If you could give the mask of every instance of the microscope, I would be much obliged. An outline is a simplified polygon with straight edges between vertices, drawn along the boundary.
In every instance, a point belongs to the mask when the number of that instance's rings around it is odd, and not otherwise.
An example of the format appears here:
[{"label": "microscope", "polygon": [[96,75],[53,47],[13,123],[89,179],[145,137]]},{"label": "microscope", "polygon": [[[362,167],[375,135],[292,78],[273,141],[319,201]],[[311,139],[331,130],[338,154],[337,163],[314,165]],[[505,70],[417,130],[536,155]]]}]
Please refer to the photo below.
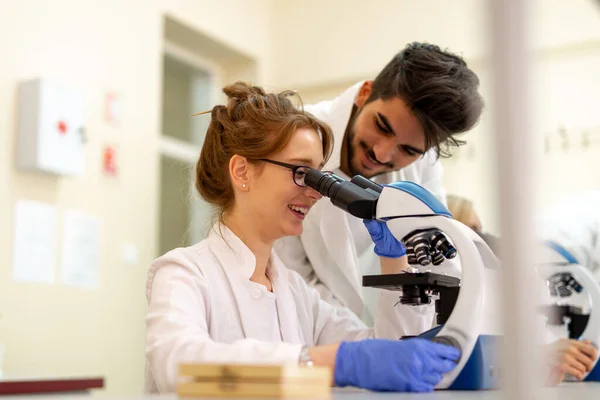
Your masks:
[{"label": "microscope", "polygon": [[[399,274],[363,276],[363,286],[400,291],[400,304],[409,305],[430,304],[433,295],[440,296],[435,302],[438,327],[418,336],[437,342],[452,346],[462,351],[455,369],[444,376],[435,389],[466,390],[499,388],[498,347],[501,343],[501,328],[486,326],[484,315],[495,315],[497,321],[497,299],[493,296],[494,288],[498,286],[497,271],[487,265],[498,266],[498,260],[482,239],[473,231],[453,218],[445,206],[423,187],[408,181],[382,186],[361,176],[356,176],[347,181],[335,175],[311,169],[305,176],[305,183],[326,197],[336,206],[358,218],[384,220],[392,234],[400,241],[404,238],[443,232],[451,242],[435,236],[428,237],[429,246],[434,246],[433,260],[437,250],[448,258],[454,257],[453,252],[457,253],[461,261],[462,279],[432,272],[408,272]],[[415,242],[414,255],[418,259],[420,254]]]},{"label": "microscope", "polygon": [[[594,310],[600,309],[600,286],[590,271],[578,263],[569,251],[562,246],[554,242],[545,242],[541,247],[540,253],[541,261],[537,267],[538,274],[545,280],[551,301],[548,305],[542,306],[542,311],[547,317],[547,326],[560,337],[581,340],[589,340],[597,349],[600,344],[600,313]],[[583,381],[600,381],[600,366],[596,359],[593,369],[584,377]],[[567,376],[565,380],[577,380],[573,377]]]}]

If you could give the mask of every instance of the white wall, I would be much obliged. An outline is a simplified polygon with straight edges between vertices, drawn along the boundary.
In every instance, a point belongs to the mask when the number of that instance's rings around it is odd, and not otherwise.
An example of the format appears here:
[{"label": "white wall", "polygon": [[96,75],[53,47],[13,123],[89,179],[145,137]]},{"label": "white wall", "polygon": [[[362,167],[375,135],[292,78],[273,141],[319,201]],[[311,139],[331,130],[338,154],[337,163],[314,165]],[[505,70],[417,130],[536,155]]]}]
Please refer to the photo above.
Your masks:
[{"label": "white wall", "polygon": [[273,64],[270,59],[271,55],[271,42],[270,42],[272,27],[273,0],[255,0],[251,1],[233,0],[154,0],[160,3],[161,11],[172,17],[238,52],[246,55],[257,61],[256,83],[265,84],[271,81],[271,71]]},{"label": "white wall", "polygon": [[[541,163],[536,187],[538,195],[536,199],[540,212],[573,193],[600,188],[600,180],[594,178],[594,171],[600,170],[600,115],[597,111],[600,99],[600,5],[595,7],[592,1],[560,3],[548,1],[544,9],[537,3],[533,29],[536,49],[532,54],[531,82],[532,86],[531,116],[532,130],[536,138]],[[491,133],[493,117],[491,66],[478,63],[476,68],[482,80],[482,92],[488,103],[488,107],[479,126],[469,134],[469,145],[475,147],[474,156],[471,160],[464,152],[459,152],[456,157],[445,161],[445,184],[450,191],[472,198],[482,217],[485,228],[499,234],[499,223],[496,212],[495,170],[492,166],[495,149],[495,143]],[[559,133],[561,127],[565,129],[565,141]],[[586,135],[590,140],[585,144]]]},{"label": "white wall", "polygon": [[[298,89],[309,102],[331,97],[359,79],[372,78],[397,51],[410,41],[431,41],[463,54],[481,77],[484,96],[490,98],[490,68],[486,61],[487,23],[483,0],[370,0],[293,1],[289,0],[54,0],[2,1],[0,47],[0,222],[0,294],[0,342],[6,345],[4,368],[6,374],[102,375],[107,378],[108,391],[124,393],[141,390],[144,364],[144,287],[147,267],[157,254],[159,158],[157,154],[161,109],[161,62],[164,14],[196,31],[196,35],[181,34],[196,52],[209,52],[223,68],[224,83],[242,77],[273,87]],[[536,0],[534,12],[538,94],[534,118],[538,137],[563,123],[572,132],[600,125],[598,113],[600,32],[600,12],[591,0]],[[22,198],[54,203],[60,212],[72,207],[96,214],[104,220],[100,282],[98,290],[90,291],[11,282],[13,204]],[[86,175],[83,179],[60,179],[17,171],[14,166],[16,82],[43,74],[82,88],[86,97],[88,135]],[[490,165],[493,143],[490,133],[491,114],[487,111],[480,125],[468,135],[472,146],[445,163],[448,190],[474,198],[486,225],[495,231],[494,200]],[[595,172],[600,166],[600,137],[596,137],[589,149],[552,150],[547,159],[543,187],[547,203],[559,198],[567,191],[599,186]],[[119,130],[104,123],[102,101],[108,89],[123,94],[123,120]],[[116,180],[101,176],[100,148],[108,142],[120,145],[120,176]],[[121,244],[132,243],[138,247],[138,265],[124,266]],[[576,132],[570,143],[579,143]]]},{"label": "white wall", "polygon": [[287,86],[298,89],[373,76],[409,41],[430,41],[463,53],[469,57],[480,57],[484,50],[485,42],[484,21],[481,17],[486,3],[480,0],[457,0],[453,1],[435,0],[382,0],[360,1],[335,0],[321,1],[317,0],[293,1],[276,1],[278,16],[273,30],[278,33],[273,39],[273,50],[277,57],[275,76],[278,85]]},{"label": "white wall", "polygon": [[[397,0],[348,1],[340,0],[321,1],[309,0],[302,2],[281,1],[276,4],[280,17],[276,20],[274,30],[281,33],[272,38],[274,52],[278,58],[275,74],[279,86],[297,89],[307,103],[331,98],[358,80],[373,78],[397,51],[412,41],[429,41],[462,55],[481,78],[481,89],[488,106],[479,125],[467,135],[469,147],[461,150],[451,159],[445,161],[445,185],[449,191],[473,199],[486,227],[496,233],[499,225],[496,216],[493,160],[495,143],[491,132],[493,117],[491,67],[489,60],[489,2],[477,0],[425,0],[421,1]],[[559,124],[569,125],[576,136],[579,128],[600,127],[600,117],[594,109],[599,105],[600,72],[600,7],[595,0],[534,0],[530,15],[534,65],[533,129],[542,147],[544,134],[556,131]],[[555,202],[571,190],[582,190],[600,186],[600,181],[591,179],[580,171],[592,171],[600,167],[600,145],[598,141],[586,150],[571,149],[567,154],[555,151],[545,156],[540,186],[540,207]]]},{"label": "white wall", "polygon": [[[393,55],[407,43],[414,41],[428,41],[461,54],[472,63],[482,64],[489,56],[489,1],[475,0],[420,0],[373,0],[369,1],[349,0],[306,0],[301,2],[285,0],[274,2],[276,13],[272,30],[278,34],[271,36],[273,54],[275,58],[273,75],[278,85],[299,89],[309,87],[330,86],[334,83],[373,77]],[[593,0],[533,0],[531,9],[533,42],[535,49],[554,49],[561,46],[571,46],[600,40],[599,16],[598,7]]]},{"label": "white wall", "polygon": [[[0,55],[0,216],[0,339],[5,346],[4,375],[46,376],[97,375],[105,377],[108,391],[121,393],[140,392],[143,384],[145,332],[145,284],[147,267],[157,255],[159,170],[158,144],[161,110],[161,71],[163,40],[163,16],[167,14],[229,49],[223,55],[235,50],[254,62],[259,84],[267,75],[269,20],[269,0],[226,0],[220,1],[172,0],[27,0],[15,2],[3,0],[0,13]],[[13,206],[17,199],[37,200],[55,205],[61,215],[68,208],[80,209],[101,217],[103,224],[99,286],[95,291],[60,286],[12,282],[12,250]],[[16,82],[38,76],[48,76],[84,90],[86,102],[86,125],[89,142],[86,149],[86,175],[81,179],[49,177],[14,169]],[[123,100],[121,128],[114,128],[103,121],[103,97],[108,90],[120,92]],[[119,149],[119,177],[113,180],[101,174],[101,147],[107,143],[116,143]],[[120,246],[125,243],[134,243],[138,251],[138,265],[125,265]],[[241,68],[235,63],[227,75],[233,79]]]}]

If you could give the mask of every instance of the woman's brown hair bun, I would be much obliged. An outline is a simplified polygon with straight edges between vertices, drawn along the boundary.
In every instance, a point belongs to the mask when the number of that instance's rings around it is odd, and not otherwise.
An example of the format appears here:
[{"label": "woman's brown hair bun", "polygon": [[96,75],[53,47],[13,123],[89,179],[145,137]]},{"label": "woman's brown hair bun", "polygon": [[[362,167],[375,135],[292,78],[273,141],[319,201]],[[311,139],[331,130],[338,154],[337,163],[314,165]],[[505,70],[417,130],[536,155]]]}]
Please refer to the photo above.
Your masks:
[{"label": "woman's brown hair bun", "polygon": [[229,159],[236,154],[252,161],[264,158],[283,149],[289,142],[293,133],[298,129],[305,128],[312,129],[320,135],[323,145],[323,154],[325,161],[329,158],[333,144],[332,130],[327,125],[293,104],[291,98],[296,97],[301,105],[300,97],[293,92],[267,93],[262,88],[242,82],[237,82],[222,89],[227,96],[227,106],[217,105],[211,110],[211,119],[196,167],[196,188],[203,199],[217,208],[220,218],[223,212],[230,208],[234,200],[234,196],[228,170]]}]

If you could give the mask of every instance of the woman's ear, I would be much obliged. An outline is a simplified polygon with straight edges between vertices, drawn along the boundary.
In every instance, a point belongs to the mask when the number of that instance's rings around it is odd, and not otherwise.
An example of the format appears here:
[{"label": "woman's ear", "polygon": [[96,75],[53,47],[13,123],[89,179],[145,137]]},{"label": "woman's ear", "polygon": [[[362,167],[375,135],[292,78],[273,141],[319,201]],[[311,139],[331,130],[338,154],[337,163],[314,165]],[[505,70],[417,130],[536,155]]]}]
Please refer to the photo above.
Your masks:
[{"label": "woman's ear", "polygon": [[232,181],[233,186],[239,190],[244,191],[248,191],[251,172],[249,166],[248,160],[244,157],[238,155],[234,155],[230,160],[229,165],[229,171]]}]

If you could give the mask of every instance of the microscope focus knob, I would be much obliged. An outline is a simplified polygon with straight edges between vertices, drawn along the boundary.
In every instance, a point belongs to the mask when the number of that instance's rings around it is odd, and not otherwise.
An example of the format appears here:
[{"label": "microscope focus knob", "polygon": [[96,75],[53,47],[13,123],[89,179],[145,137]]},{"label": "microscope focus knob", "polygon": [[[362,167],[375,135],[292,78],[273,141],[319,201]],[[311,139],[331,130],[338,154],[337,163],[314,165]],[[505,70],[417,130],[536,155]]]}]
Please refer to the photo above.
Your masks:
[{"label": "microscope focus knob", "polygon": [[431,337],[430,341],[441,344],[453,347],[460,351],[461,355],[456,361],[457,364],[459,362],[462,355],[462,349],[460,345],[456,339],[452,337],[448,336],[436,336],[432,338]]}]

